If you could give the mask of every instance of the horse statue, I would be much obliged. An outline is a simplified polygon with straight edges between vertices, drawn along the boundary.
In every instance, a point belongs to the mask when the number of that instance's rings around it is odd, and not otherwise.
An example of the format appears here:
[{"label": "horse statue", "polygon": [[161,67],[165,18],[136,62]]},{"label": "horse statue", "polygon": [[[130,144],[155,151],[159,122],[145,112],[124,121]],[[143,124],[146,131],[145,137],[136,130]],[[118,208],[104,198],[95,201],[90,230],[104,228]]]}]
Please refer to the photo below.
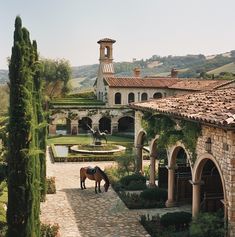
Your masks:
[{"label": "horse statue", "polygon": [[100,132],[99,128],[95,129],[96,130],[92,129],[87,123],[87,126],[91,132],[93,137],[93,144],[96,144],[96,142],[100,142],[102,139],[106,141],[107,144],[107,138],[106,136],[108,132],[106,129],[104,132]]},{"label": "horse statue", "polygon": [[102,179],[103,180],[105,181],[104,187],[104,191],[107,192],[110,184],[109,180],[107,176],[104,171],[103,171],[97,166],[93,168],[89,167],[82,167],[80,170],[80,180],[81,190],[86,189],[85,182],[86,178],[90,179],[91,180],[95,180],[95,192],[97,195],[97,183],[98,185],[98,192],[101,193],[100,184]]}]

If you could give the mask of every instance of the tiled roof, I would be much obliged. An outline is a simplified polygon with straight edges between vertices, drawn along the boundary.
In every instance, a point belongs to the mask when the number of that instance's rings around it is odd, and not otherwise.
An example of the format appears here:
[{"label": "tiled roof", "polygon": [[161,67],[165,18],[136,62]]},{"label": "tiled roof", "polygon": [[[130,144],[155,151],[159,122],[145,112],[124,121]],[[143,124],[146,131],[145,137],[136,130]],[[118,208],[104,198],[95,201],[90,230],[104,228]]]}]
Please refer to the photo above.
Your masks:
[{"label": "tiled roof", "polygon": [[137,88],[167,88],[173,84],[174,84],[179,81],[179,79],[167,78],[149,78],[129,77],[106,77],[104,79],[110,87]]},{"label": "tiled roof", "polygon": [[184,79],[176,83],[169,87],[169,88],[173,89],[188,90],[200,91],[204,90],[208,90],[216,88],[220,86],[221,86],[226,83],[226,84],[231,82],[231,80],[213,80],[195,79]]},{"label": "tiled roof", "polygon": [[101,39],[96,43],[107,42],[115,43],[116,41],[112,39],[108,38],[102,38],[104,39]]},{"label": "tiled roof", "polygon": [[165,88],[183,90],[188,90],[197,91],[213,89],[226,83],[232,82],[231,81],[225,80],[214,80],[192,79],[184,79],[165,77],[154,77],[156,78],[150,77],[141,78],[139,77],[105,77],[105,80],[110,87],[139,88]]},{"label": "tiled roof", "polygon": [[165,114],[168,114],[177,117],[181,117],[186,119],[199,121],[201,122],[213,124],[221,126],[229,127],[235,130],[235,88],[229,88],[225,89],[220,89],[203,92],[176,96],[177,97],[170,97],[162,99],[153,100],[142,102],[132,103],[130,106],[135,109],[142,110],[153,111]]}]

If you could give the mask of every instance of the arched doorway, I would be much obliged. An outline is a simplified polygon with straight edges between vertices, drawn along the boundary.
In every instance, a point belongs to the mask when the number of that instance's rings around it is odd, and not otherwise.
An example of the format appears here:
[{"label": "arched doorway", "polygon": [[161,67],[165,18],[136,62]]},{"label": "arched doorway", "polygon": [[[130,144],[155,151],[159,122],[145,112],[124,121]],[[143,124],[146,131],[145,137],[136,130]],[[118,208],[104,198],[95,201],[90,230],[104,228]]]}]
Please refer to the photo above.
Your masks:
[{"label": "arched doorway", "polygon": [[78,127],[79,133],[86,133],[90,130],[89,127],[93,128],[92,127],[92,120],[88,117],[83,117],[82,119],[78,121]]},{"label": "arched doorway", "polygon": [[192,201],[192,186],[190,182],[192,179],[192,173],[191,168],[186,150],[181,146],[176,146],[173,150],[169,161],[168,168],[168,181],[167,179],[168,187],[168,199],[166,204],[169,208],[170,207],[176,204],[180,204],[191,203]]},{"label": "arched doorway", "polygon": [[118,121],[118,132],[123,133],[129,133],[134,134],[134,119],[132,117],[127,116],[120,118]]},{"label": "arched doorway", "polygon": [[111,131],[111,119],[107,117],[102,117],[99,121],[99,128],[100,132],[108,131],[109,134]]},{"label": "arched doorway", "polygon": [[223,178],[222,173],[219,166],[214,158],[210,158],[208,154],[208,158],[201,159],[195,166],[195,175],[193,185],[193,209],[192,211],[195,216],[200,210],[206,212],[215,212],[221,210],[226,211],[224,208],[224,203],[226,203],[225,190],[225,186]]}]

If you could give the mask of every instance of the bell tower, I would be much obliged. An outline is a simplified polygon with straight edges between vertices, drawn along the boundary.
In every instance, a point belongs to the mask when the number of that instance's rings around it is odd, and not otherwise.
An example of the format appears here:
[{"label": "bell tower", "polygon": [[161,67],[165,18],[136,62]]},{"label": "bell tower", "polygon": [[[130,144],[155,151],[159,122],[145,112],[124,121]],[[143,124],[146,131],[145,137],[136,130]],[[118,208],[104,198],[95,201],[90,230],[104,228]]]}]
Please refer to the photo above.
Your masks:
[{"label": "bell tower", "polygon": [[112,63],[113,61],[113,45],[116,41],[112,39],[106,38],[104,39],[102,39],[97,42],[99,45],[100,43],[100,57],[99,59],[100,63]]},{"label": "bell tower", "polygon": [[107,102],[107,88],[105,88],[104,79],[106,77],[114,77],[113,55],[113,45],[116,41],[112,39],[107,38],[103,38],[105,39],[102,39],[97,42],[100,46],[99,53],[100,53],[99,58],[99,67],[97,79],[95,85],[95,89],[97,97],[97,99]]}]

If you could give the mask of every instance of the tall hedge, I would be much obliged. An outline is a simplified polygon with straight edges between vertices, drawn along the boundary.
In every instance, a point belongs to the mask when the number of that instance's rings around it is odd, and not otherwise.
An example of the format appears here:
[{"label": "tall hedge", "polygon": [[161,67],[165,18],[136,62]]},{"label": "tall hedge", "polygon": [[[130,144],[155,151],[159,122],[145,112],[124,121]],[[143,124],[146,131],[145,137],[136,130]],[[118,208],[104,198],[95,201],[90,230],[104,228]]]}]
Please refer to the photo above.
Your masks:
[{"label": "tall hedge", "polygon": [[37,53],[36,52],[36,47],[32,45],[27,29],[22,27],[21,17],[17,16],[15,20],[14,42],[12,49],[12,53],[9,66],[10,90],[9,129],[9,143],[8,148],[9,152],[8,159],[8,203],[7,216],[8,228],[7,237],[40,237],[40,222],[39,217],[41,188],[42,184],[41,177],[40,150],[38,117],[39,105],[37,92],[37,86],[35,82]]}]

